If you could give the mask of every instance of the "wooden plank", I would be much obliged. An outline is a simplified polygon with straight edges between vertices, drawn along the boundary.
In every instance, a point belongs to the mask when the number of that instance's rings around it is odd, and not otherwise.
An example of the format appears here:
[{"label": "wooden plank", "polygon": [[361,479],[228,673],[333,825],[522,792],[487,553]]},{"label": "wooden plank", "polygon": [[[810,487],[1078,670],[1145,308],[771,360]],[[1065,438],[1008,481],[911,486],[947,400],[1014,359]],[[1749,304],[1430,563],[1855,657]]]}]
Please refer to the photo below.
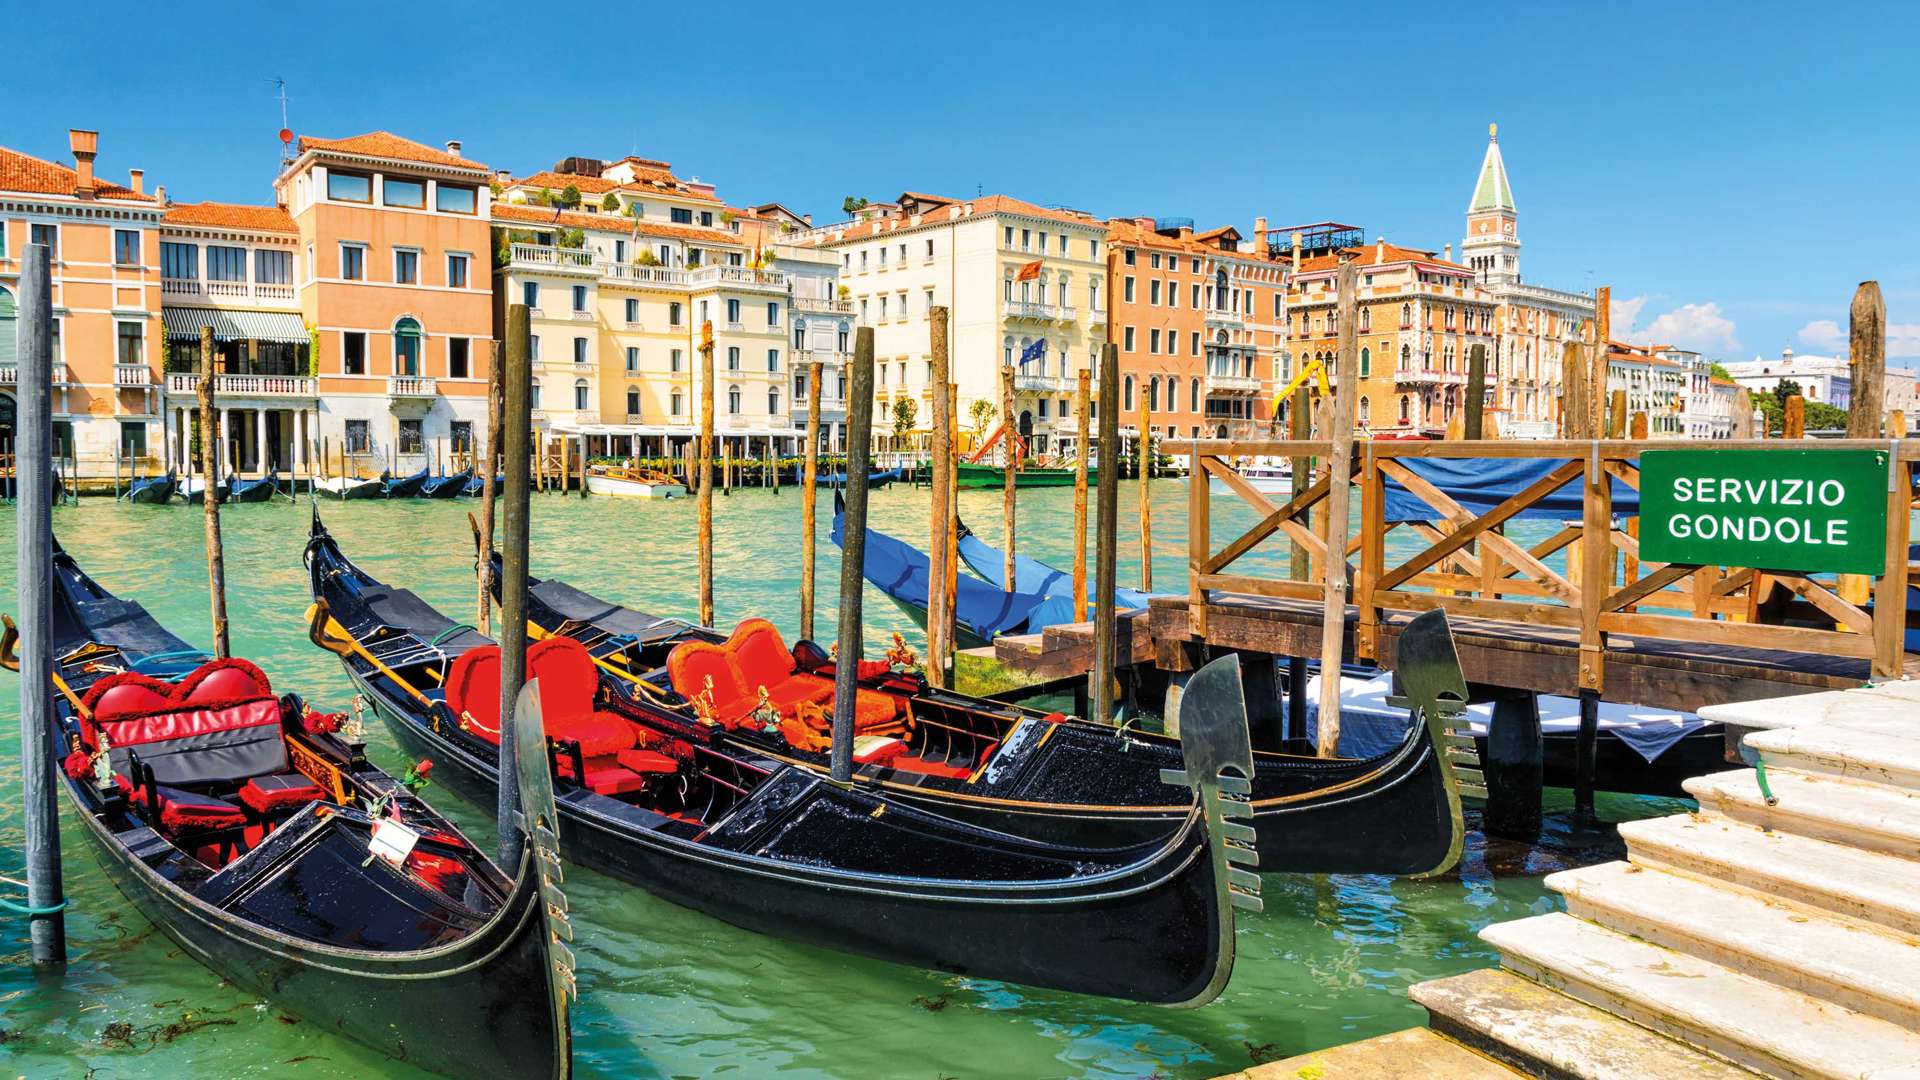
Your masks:
[{"label": "wooden plank", "polygon": [[1385,528],[1364,526],[1370,522],[1380,522],[1384,516],[1384,480],[1369,444],[1361,475],[1362,515],[1360,566],[1351,594],[1358,600],[1359,620],[1355,649],[1360,659],[1369,660],[1377,657],[1377,640],[1380,609],[1370,601],[1376,583],[1384,571],[1384,546]]},{"label": "wooden plank", "polygon": [[[1191,633],[1202,637],[1206,636],[1205,587],[1200,583],[1210,556],[1210,487],[1197,442],[1190,458],[1188,491],[1189,577],[1189,593]],[[1113,456],[1103,447],[1102,454],[1103,463]]]},{"label": "wooden plank", "polygon": [[[1243,498],[1250,494],[1259,498],[1259,504],[1268,508],[1268,516],[1232,542],[1217,555],[1204,559],[1199,573],[1214,573],[1233,563],[1276,531],[1284,530],[1291,541],[1306,548],[1315,560],[1324,562],[1326,555],[1325,543],[1298,521],[1297,516],[1326,496],[1329,487],[1327,478],[1323,477],[1283,506],[1277,508],[1249,486]],[[1207,459],[1207,470],[1210,475],[1218,475],[1232,487],[1246,484],[1243,478],[1215,459]]]},{"label": "wooden plank", "polygon": [[[1479,536],[1480,546],[1495,556],[1506,554],[1515,567],[1536,580],[1546,582],[1552,587],[1564,591],[1560,595],[1570,603],[1578,603],[1579,590],[1542,562],[1495,530],[1497,523]],[[1476,520],[1473,515],[1435,486],[1397,463],[1390,467],[1396,477],[1415,494],[1437,508],[1459,529],[1469,528]]]},{"label": "wooden plank", "polygon": [[[1583,463],[1576,461],[1565,463],[1452,534],[1448,538],[1383,576],[1379,586],[1384,589],[1395,588],[1415,572],[1458,550],[1490,528],[1509,519],[1545,495],[1557,489],[1580,472]],[[1559,583],[1564,589],[1569,603],[1578,604],[1579,591],[1518,546],[1508,542],[1502,555],[1542,579]],[[1421,484],[1426,483],[1397,463],[1382,462],[1381,468],[1404,482],[1410,479]],[[1443,494],[1440,499],[1450,502]]]},{"label": "wooden plank", "polygon": [[1377,590],[1371,599],[1377,604],[1402,610],[1424,611],[1436,608],[1447,610],[1449,614],[1476,618],[1513,621],[1538,625],[1577,628],[1580,624],[1580,611],[1570,607],[1468,597]]},{"label": "wooden plank", "polygon": [[1281,579],[1272,579],[1220,574],[1201,574],[1196,579],[1201,589],[1218,589],[1230,592],[1259,596],[1291,598],[1306,600],[1321,599],[1324,595],[1324,584],[1316,582],[1299,582]]},{"label": "wooden plank", "polygon": [[1852,632],[1871,636],[1874,631],[1872,619],[1866,612],[1848,603],[1818,583],[1806,577],[1781,575],[1777,579],[1824,614]]},{"label": "wooden plank", "polygon": [[1707,622],[1684,617],[1637,613],[1605,613],[1599,615],[1599,630],[1609,633],[1635,634],[1680,640],[1695,644],[1745,647],[1869,659],[1873,657],[1873,642],[1862,635],[1797,627],[1715,621]]},{"label": "wooden plank", "polygon": [[1627,584],[1624,588],[1605,597],[1603,611],[1617,611],[1632,605],[1695,573],[1701,567],[1691,564],[1667,564],[1655,568],[1645,576]]},{"label": "wooden plank", "polygon": [[1611,517],[1611,488],[1605,472],[1583,478],[1583,521],[1581,594],[1595,602],[1581,605],[1580,688],[1595,691],[1604,691],[1605,646],[1600,599],[1607,594],[1611,581],[1611,568],[1608,555],[1612,530]]},{"label": "wooden plank", "polygon": [[[1914,466],[1902,461],[1891,469],[1888,497],[1888,523],[1885,551],[1885,571],[1875,585],[1875,606],[1873,637],[1875,648],[1873,673],[1876,678],[1898,678],[1902,673],[1905,624],[1908,554],[1911,526],[1911,498]],[[1900,439],[1899,446],[1920,445],[1920,440]]]}]

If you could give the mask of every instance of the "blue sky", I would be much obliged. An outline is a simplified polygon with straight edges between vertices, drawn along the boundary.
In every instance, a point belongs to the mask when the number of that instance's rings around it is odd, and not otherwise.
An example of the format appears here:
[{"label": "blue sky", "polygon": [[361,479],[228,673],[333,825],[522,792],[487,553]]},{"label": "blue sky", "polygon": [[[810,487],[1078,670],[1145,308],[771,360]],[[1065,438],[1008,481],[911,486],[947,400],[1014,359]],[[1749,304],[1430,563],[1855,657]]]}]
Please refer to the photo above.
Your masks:
[{"label": "blue sky", "polygon": [[1527,280],[1578,291],[1609,283],[1620,307],[1614,325],[1728,358],[1842,350],[1848,303],[1859,280],[1879,279],[1889,307],[1891,353],[1920,367],[1920,84],[1913,56],[1920,6],[1648,5],[1089,5],[932,6],[759,4],[624,6],[334,4],[89,4],[85,24],[52,18],[15,25],[15,65],[0,73],[0,144],[65,161],[68,126],[99,127],[106,175],[141,166],[176,199],[267,200],[278,157],[275,76],[286,79],[294,131],[334,137],[383,127],[433,144],[460,137],[470,157],[524,173],[569,156],[653,155],[714,183],[731,203],[777,200],[830,221],[846,194],[997,192],[1109,214],[1182,215],[1207,224],[1341,220],[1410,247],[1457,245],[1488,122],[1497,120],[1519,211]]}]

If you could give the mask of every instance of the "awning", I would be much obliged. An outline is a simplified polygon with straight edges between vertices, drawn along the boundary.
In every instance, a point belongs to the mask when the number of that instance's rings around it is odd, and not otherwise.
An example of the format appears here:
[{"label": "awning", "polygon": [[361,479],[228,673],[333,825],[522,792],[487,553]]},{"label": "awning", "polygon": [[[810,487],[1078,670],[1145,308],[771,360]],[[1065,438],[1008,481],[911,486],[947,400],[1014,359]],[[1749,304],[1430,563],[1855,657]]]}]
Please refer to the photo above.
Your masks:
[{"label": "awning", "polygon": [[204,327],[213,326],[216,341],[250,340],[303,344],[310,343],[310,335],[299,314],[287,312],[233,311],[196,308],[163,307],[163,319],[169,337],[199,338]]}]

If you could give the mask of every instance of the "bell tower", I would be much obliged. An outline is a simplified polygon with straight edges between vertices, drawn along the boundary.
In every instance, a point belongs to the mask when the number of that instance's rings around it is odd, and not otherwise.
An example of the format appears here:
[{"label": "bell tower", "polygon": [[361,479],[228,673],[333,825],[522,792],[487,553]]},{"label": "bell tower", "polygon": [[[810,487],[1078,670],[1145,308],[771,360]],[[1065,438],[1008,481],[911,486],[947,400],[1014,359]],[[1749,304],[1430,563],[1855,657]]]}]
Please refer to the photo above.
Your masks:
[{"label": "bell tower", "polygon": [[1489,124],[1489,141],[1467,213],[1467,231],[1461,250],[1463,263],[1476,271],[1479,279],[1485,283],[1518,282],[1520,274],[1520,241],[1517,235],[1517,214],[1497,138],[1497,124]]}]

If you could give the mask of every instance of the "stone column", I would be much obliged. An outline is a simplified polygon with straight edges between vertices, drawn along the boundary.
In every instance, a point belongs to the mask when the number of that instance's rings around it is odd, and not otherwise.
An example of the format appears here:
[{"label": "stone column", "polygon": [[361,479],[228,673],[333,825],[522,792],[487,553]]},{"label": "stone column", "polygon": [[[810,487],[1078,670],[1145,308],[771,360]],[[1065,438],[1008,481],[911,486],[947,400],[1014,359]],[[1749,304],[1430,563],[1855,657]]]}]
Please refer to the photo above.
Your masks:
[{"label": "stone column", "polygon": [[221,406],[220,411],[220,444],[217,448],[220,464],[220,475],[224,477],[232,475],[234,463],[231,455],[232,437],[232,411],[231,407]]},{"label": "stone column", "polygon": [[253,410],[256,454],[255,469],[265,475],[268,465],[266,434],[267,428],[265,421],[267,414],[267,409],[262,408]]}]

